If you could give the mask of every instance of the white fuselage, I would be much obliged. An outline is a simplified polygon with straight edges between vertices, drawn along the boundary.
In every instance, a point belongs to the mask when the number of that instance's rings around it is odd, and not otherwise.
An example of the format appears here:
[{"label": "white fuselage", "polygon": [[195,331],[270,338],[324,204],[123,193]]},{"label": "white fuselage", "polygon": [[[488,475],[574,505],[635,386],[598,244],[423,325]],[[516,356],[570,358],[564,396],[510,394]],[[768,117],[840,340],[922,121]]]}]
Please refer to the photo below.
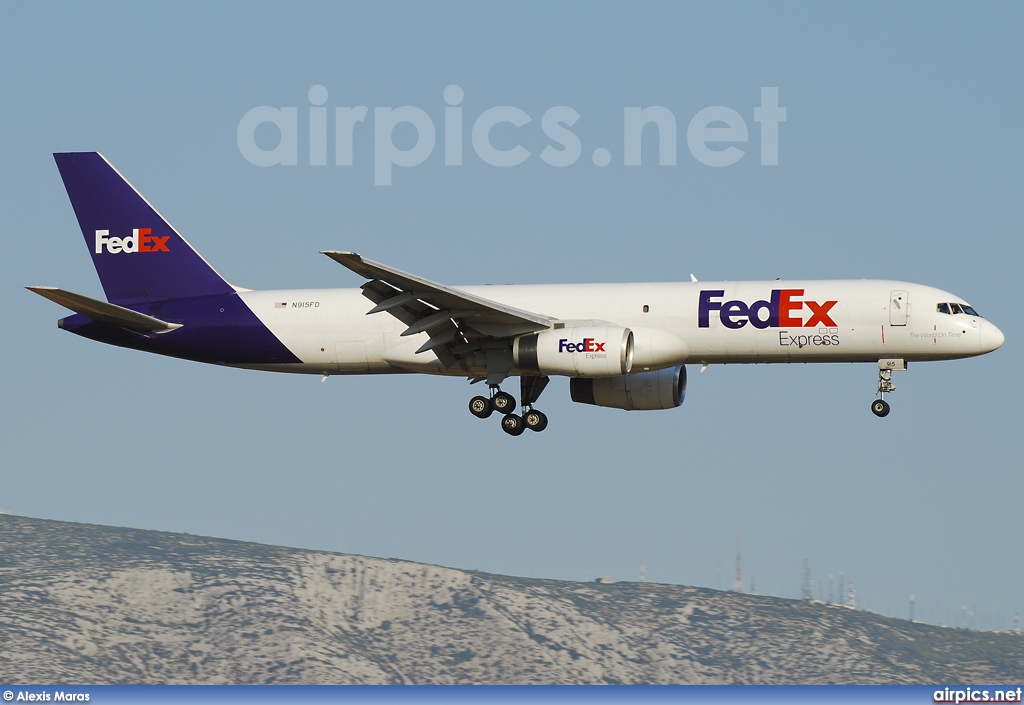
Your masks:
[{"label": "white fuselage", "polygon": [[[939,312],[939,303],[964,303],[960,297],[929,286],[894,281],[866,280],[776,281],[758,282],[715,282],[472,286],[459,289],[502,304],[547,315],[570,326],[605,322],[631,329],[636,334],[637,352],[633,372],[691,363],[875,362],[888,358],[917,361],[963,358],[986,353],[1002,345],[1003,335],[996,326],[976,315]],[[415,353],[428,336],[424,333],[401,337],[406,326],[387,313],[365,314],[374,305],[357,289],[308,289],[239,292],[247,307],[303,362],[295,364],[239,366],[280,371],[319,374],[347,374],[417,372],[466,376],[465,367],[444,368],[432,352]]]}]

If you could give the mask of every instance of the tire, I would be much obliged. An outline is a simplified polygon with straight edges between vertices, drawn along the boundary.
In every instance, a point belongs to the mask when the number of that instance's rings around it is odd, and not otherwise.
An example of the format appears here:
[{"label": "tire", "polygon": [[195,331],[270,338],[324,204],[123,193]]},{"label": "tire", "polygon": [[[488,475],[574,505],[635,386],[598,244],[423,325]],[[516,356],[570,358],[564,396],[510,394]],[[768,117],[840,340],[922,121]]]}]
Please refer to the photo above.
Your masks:
[{"label": "tire", "polygon": [[872,412],[877,416],[881,418],[886,416],[889,414],[890,408],[889,404],[883,400],[879,399],[872,402],[871,407]]},{"label": "tire", "polygon": [[525,431],[525,425],[521,416],[513,414],[508,414],[503,417],[501,424],[502,430],[513,436],[519,436]]},{"label": "tire", "polygon": [[505,392],[499,392],[492,397],[491,401],[495,410],[503,414],[510,414],[516,409],[516,403],[515,399],[512,395]]},{"label": "tire", "polygon": [[531,410],[523,415],[523,420],[526,427],[533,431],[538,432],[542,431],[548,426],[548,419],[544,413],[537,410]]},{"label": "tire", "polygon": [[484,419],[489,417],[493,413],[494,408],[489,398],[482,396],[474,396],[469,403],[469,409],[472,414],[478,418]]}]

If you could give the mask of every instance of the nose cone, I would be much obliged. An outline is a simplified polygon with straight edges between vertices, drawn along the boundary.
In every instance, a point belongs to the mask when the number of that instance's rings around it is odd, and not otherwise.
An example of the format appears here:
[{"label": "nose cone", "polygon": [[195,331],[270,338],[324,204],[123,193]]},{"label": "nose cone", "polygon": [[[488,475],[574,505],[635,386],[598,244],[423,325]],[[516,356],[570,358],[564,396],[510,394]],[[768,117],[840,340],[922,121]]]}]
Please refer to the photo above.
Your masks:
[{"label": "nose cone", "polygon": [[989,321],[984,321],[981,326],[979,343],[980,345],[980,353],[984,354],[995,350],[1003,344],[1005,340],[1005,336],[1000,329]]}]

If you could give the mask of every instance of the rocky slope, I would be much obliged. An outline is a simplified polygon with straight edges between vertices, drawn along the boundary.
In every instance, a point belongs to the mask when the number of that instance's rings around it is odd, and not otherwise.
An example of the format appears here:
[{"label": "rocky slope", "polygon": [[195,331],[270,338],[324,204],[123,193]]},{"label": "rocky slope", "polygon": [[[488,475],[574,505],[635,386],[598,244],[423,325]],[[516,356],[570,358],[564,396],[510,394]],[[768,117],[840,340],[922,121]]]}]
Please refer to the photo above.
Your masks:
[{"label": "rocky slope", "polygon": [[0,526],[0,682],[75,683],[937,683],[1019,682],[1024,680],[1024,637],[913,624],[868,613],[796,601],[650,583],[595,584],[513,578],[400,561],[293,549],[168,533],[57,522],[3,515]]}]

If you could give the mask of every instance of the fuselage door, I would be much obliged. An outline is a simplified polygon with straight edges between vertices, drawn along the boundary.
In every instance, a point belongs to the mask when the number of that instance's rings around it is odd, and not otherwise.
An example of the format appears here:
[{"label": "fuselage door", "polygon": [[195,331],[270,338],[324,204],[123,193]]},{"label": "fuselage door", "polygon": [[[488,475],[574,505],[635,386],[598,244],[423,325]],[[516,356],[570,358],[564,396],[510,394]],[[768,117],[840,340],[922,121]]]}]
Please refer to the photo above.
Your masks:
[{"label": "fuselage door", "polygon": [[909,315],[909,292],[905,290],[895,290],[891,292],[889,310],[890,326],[906,326]]},{"label": "fuselage door", "polygon": [[336,342],[336,363],[338,368],[341,372],[360,373],[368,371],[368,364],[365,341],[360,340],[356,341],[340,341]]}]

